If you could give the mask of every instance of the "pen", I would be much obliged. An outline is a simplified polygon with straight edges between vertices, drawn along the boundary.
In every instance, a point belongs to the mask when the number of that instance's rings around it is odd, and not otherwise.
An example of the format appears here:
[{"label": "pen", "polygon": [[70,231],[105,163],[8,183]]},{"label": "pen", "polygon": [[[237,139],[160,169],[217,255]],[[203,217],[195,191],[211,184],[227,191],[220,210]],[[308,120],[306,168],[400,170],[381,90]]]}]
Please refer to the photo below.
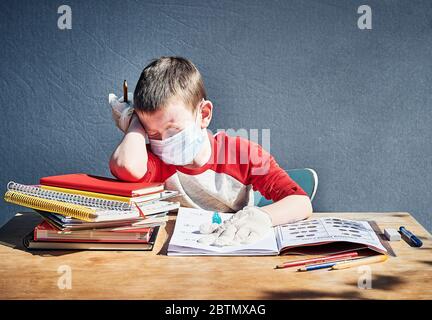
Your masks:
[{"label": "pen", "polygon": [[124,80],[123,85],[123,92],[124,102],[128,103],[129,102],[128,99],[128,89],[127,82],[128,81]]},{"label": "pen", "polygon": [[400,232],[408,239],[409,239],[412,244],[416,247],[421,247],[423,244],[421,240],[415,235],[404,227],[402,225],[399,229]]},{"label": "pen", "polygon": [[358,266],[375,263],[387,261],[388,257],[387,255],[380,255],[378,256],[374,256],[358,259],[356,259],[349,261],[337,263],[333,266],[332,265],[331,270],[338,270],[345,269]]},{"label": "pen", "polygon": [[348,253],[340,254],[336,254],[324,257],[320,257],[316,258],[306,259],[283,263],[275,267],[276,269],[280,269],[292,267],[303,266],[307,264],[318,263],[322,263],[331,261],[336,260],[344,260],[344,258],[350,258],[358,256],[358,252],[350,252]]}]

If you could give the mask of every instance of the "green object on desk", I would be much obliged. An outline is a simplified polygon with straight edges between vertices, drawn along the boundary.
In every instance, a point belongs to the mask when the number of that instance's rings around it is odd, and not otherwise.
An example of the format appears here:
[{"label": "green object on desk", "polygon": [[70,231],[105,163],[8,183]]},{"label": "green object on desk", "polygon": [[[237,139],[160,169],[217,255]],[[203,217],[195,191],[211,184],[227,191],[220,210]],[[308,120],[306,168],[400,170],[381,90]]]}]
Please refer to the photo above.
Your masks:
[{"label": "green object on desk", "polygon": [[[292,169],[286,171],[291,178],[306,192],[312,201],[315,196],[318,184],[318,177],[316,172],[313,169],[305,168],[303,169]],[[254,205],[260,207],[273,203],[273,201],[265,198],[259,191],[255,191],[254,196]]]},{"label": "green object on desk", "polygon": [[212,217],[212,223],[214,223],[221,224],[222,222],[222,220],[218,212],[216,211],[215,211]]}]

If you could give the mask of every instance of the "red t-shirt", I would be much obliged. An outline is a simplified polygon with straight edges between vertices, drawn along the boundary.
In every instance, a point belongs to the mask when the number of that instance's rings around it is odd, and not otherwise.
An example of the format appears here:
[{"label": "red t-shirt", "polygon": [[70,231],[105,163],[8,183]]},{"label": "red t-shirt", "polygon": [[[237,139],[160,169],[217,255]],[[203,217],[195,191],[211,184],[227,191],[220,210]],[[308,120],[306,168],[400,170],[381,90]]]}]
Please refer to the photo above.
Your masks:
[{"label": "red t-shirt", "polygon": [[291,195],[308,195],[305,191],[280,167],[272,156],[258,144],[241,137],[232,137],[223,132],[219,132],[214,136],[209,133],[209,137],[212,148],[212,153],[210,159],[204,166],[192,169],[179,166],[166,164],[162,160],[152,153],[148,144],[148,163],[147,174],[140,180],[149,182],[158,181],[165,182],[167,189],[180,191],[183,195],[180,200],[182,206],[197,207],[209,210],[216,210],[224,212],[231,212],[240,210],[247,205],[253,205],[253,190],[258,191],[266,198],[277,201]]}]

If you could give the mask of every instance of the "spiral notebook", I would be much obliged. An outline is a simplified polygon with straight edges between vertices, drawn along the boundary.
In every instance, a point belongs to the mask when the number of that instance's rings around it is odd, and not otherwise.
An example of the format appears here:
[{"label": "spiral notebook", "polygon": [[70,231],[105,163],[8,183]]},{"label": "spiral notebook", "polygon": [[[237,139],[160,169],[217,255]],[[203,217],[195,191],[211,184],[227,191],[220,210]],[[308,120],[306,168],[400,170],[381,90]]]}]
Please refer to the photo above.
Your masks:
[{"label": "spiral notebook", "polygon": [[[26,185],[17,183],[13,181],[10,181],[7,186],[8,191],[15,191],[35,197],[53,200],[75,204],[84,206],[110,210],[121,210],[128,211],[135,207],[133,202],[128,203],[124,201],[112,200],[94,196],[88,196],[83,194],[67,192],[62,192],[58,190],[53,190],[40,185]],[[136,203],[140,206],[144,203],[148,203],[156,201],[165,200],[174,197],[178,195],[178,191],[166,190],[161,192],[155,197],[149,198],[145,201],[138,202],[134,201]]]},{"label": "spiral notebook", "polygon": [[[110,221],[136,218],[144,215],[146,206],[132,207],[128,204],[112,200],[100,199],[78,195],[64,194],[54,191],[41,189],[36,186],[28,186],[10,182],[8,185],[8,191],[5,193],[4,200],[8,202],[37,210],[41,210],[60,214],[66,216],[75,218],[90,222]],[[174,203],[178,207],[179,203]]]},{"label": "spiral notebook", "polygon": [[109,200],[100,198],[84,196],[84,195],[73,194],[44,189],[36,185],[26,185],[10,181],[7,185],[7,190],[17,192],[38,198],[42,198],[50,200],[54,200],[84,206],[110,210],[124,210],[126,211],[132,208],[130,204],[123,202],[115,200]]}]

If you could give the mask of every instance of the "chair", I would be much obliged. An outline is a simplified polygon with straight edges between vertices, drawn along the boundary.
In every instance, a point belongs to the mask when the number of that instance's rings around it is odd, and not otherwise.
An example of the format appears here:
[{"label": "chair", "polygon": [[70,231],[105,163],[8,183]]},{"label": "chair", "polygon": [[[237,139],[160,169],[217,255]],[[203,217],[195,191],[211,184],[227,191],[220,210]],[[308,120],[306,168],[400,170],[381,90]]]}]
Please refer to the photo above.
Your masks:
[{"label": "chair", "polygon": [[[309,168],[303,169],[297,169],[287,170],[288,175],[306,192],[311,200],[312,201],[315,196],[317,190],[318,184],[318,178],[317,174],[314,170]],[[254,205],[259,207],[267,205],[273,203],[273,201],[269,200],[262,196],[260,192],[256,191],[254,193]]]}]

